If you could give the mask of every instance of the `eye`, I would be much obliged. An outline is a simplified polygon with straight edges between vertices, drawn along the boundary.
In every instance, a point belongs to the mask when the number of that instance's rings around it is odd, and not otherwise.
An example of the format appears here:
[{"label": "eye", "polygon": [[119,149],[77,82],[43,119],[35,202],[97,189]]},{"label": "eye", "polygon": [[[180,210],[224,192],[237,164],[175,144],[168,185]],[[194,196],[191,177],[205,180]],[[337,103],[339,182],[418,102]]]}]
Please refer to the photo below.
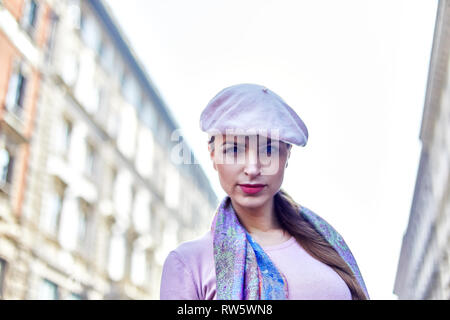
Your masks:
[{"label": "eye", "polygon": [[224,153],[237,153],[239,152],[239,148],[236,146],[231,146],[233,147],[229,147],[224,150]]},{"label": "eye", "polygon": [[273,152],[277,150],[276,147],[270,146],[272,145],[267,145],[266,149],[266,153],[267,155],[271,155],[272,153]]}]

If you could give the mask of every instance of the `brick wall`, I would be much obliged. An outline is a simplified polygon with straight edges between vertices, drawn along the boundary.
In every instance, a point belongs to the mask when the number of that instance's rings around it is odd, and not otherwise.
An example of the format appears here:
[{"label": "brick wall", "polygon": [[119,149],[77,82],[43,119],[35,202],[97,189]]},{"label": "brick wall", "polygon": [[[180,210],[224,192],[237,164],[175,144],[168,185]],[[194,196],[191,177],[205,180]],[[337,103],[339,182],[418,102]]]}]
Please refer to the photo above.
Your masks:
[{"label": "brick wall", "polygon": [[20,20],[20,18],[21,18],[24,6],[24,0],[4,0],[3,3],[4,3],[4,7],[10,11],[12,15],[17,19],[15,20]]}]

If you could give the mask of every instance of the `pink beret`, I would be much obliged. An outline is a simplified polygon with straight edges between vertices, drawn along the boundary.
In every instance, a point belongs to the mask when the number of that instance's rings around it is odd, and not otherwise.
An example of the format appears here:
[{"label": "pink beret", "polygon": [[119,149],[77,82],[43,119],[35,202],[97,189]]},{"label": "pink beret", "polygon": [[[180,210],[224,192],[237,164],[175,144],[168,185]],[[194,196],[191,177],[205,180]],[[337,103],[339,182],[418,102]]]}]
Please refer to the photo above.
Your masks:
[{"label": "pink beret", "polygon": [[267,136],[271,137],[270,132],[274,130],[278,133],[278,139],[287,143],[294,144],[300,146],[305,146],[308,139],[308,131],[304,123],[292,108],[284,102],[282,98],[272,91],[263,86],[252,84],[238,84],[226,88],[221,91],[211,100],[203,111],[200,118],[200,126],[202,131],[215,134],[221,133],[226,134],[226,132],[243,130],[247,132],[253,130],[257,132],[268,132]]}]

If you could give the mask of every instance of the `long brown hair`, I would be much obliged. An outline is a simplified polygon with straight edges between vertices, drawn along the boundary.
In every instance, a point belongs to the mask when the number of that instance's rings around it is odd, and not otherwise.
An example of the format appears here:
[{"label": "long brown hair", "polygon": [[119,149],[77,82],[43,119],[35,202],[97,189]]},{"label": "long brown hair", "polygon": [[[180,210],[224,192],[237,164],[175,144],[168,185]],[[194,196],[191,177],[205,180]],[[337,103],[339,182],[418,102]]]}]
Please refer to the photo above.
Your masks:
[{"label": "long brown hair", "polygon": [[[367,298],[363,290],[359,284],[350,268],[340,255],[334,249],[314,228],[314,227],[299,214],[299,206],[282,188],[274,197],[274,207],[279,222],[284,230],[288,231],[309,254],[316,259],[329,266],[341,277],[348,287],[354,300],[366,300]],[[211,136],[208,144],[214,151],[214,145],[215,137]],[[286,143],[288,150],[293,146],[290,144]]]},{"label": "long brown hair", "polygon": [[353,300],[366,300],[367,298],[363,290],[347,264],[343,259],[327,241],[318,233],[314,227],[299,214],[299,206],[284,190],[280,190],[274,197],[274,206],[277,217],[282,227],[291,234],[304,249],[312,256],[323,263],[331,267],[343,280],[347,285],[351,293]]}]

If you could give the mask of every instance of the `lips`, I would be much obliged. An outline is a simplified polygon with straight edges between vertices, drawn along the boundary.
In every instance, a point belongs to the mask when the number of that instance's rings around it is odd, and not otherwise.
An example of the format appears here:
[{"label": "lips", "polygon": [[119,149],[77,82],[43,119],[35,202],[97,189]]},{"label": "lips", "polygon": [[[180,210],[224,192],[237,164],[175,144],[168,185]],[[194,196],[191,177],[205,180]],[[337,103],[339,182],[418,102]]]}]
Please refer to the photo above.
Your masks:
[{"label": "lips", "polygon": [[261,191],[265,186],[264,184],[241,184],[239,185],[242,191],[247,194],[255,194]]}]

